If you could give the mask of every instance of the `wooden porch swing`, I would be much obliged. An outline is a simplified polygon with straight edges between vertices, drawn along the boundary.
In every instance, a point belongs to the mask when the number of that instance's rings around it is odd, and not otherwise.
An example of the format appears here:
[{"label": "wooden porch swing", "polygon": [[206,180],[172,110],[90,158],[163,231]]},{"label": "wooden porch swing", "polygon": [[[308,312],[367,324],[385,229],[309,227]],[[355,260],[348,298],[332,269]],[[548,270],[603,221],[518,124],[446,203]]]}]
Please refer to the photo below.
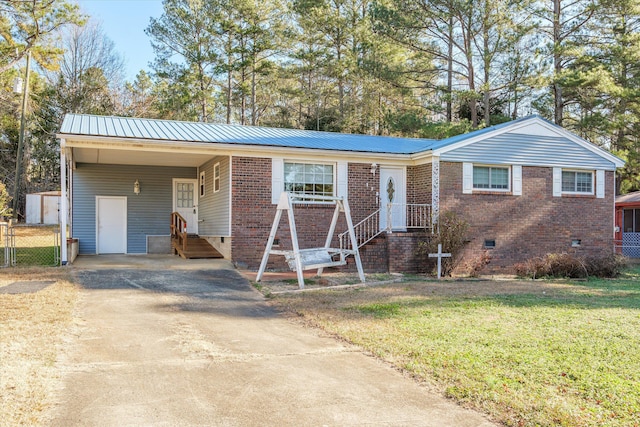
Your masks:
[{"label": "wooden porch swing", "polygon": [[[292,271],[296,271],[300,290],[304,288],[303,271],[317,269],[317,275],[321,276],[323,269],[327,267],[341,266],[347,264],[346,257],[350,255],[354,256],[360,280],[364,283],[365,278],[357,244],[350,249],[344,248],[331,248],[331,244],[340,212],[344,212],[351,242],[357,242],[355,235],[349,207],[347,200],[343,197],[321,196],[283,192],[280,197],[274,220],[256,280],[260,281],[265,271],[269,255],[283,255]],[[331,202],[336,204],[324,247],[299,249],[293,206],[301,203],[320,202]],[[293,251],[272,250],[273,244],[283,211],[287,211]]]}]

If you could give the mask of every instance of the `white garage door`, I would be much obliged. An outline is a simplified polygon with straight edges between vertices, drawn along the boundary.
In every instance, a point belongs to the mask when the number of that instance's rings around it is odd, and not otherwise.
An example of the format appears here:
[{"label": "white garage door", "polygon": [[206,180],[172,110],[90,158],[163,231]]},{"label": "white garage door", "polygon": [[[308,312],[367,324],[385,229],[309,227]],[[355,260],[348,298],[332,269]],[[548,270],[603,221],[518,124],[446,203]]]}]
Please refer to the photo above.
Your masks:
[{"label": "white garage door", "polygon": [[97,254],[122,254],[126,253],[127,243],[127,197],[118,197],[96,196],[97,250]]}]

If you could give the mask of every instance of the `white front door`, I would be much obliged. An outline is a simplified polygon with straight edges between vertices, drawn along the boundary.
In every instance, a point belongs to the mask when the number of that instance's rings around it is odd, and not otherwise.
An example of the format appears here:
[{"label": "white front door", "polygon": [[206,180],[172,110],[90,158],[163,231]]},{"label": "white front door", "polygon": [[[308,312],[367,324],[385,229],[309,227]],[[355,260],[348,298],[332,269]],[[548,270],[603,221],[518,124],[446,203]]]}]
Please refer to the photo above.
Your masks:
[{"label": "white front door", "polygon": [[380,229],[386,229],[390,219],[392,230],[402,231],[406,230],[406,218],[405,173],[405,169],[401,167],[380,167],[380,198],[381,202],[380,221]]},{"label": "white front door", "polygon": [[127,252],[127,197],[96,196],[96,222],[97,226],[96,235],[96,250],[97,254],[123,254]]},{"label": "white front door", "polygon": [[198,233],[197,183],[197,180],[185,179],[173,179],[173,211],[178,213],[187,221],[187,233],[194,234]]}]

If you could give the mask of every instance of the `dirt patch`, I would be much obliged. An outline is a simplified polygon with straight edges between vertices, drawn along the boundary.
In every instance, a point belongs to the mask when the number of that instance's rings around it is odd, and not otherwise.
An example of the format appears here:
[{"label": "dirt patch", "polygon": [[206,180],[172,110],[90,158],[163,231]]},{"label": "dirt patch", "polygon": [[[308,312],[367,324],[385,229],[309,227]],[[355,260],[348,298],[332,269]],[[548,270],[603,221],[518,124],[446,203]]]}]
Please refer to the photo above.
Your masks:
[{"label": "dirt patch", "polygon": [[34,293],[42,290],[51,285],[55,283],[55,281],[17,281],[10,284],[6,286],[0,287],[0,294],[13,294]]},{"label": "dirt patch", "polygon": [[259,283],[255,282],[255,274],[249,273],[244,274],[264,295],[291,293],[327,289],[336,289],[366,286],[371,286],[398,282],[403,280],[402,275],[388,274],[367,274],[365,283],[362,283],[358,275],[353,273],[335,273],[337,272],[325,273],[319,277],[312,273],[307,272],[303,275],[305,284],[303,290],[300,289],[298,281],[295,272],[286,272],[282,273],[267,273]]}]

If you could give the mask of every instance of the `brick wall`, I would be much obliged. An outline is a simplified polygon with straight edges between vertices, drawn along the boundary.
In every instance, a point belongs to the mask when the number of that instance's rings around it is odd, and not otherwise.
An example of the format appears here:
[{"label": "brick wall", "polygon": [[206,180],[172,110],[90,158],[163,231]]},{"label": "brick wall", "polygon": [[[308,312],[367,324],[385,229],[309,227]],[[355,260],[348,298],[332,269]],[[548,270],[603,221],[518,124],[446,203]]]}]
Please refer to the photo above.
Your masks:
[{"label": "brick wall", "polygon": [[407,195],[406,199],[409,204],[432,204],[432,166],[430,163],[421,165],[407,167]]},{"label": "brick wall", "polygon": [[[463,253],[465,260],[482,254],[485,239],[495,240],[496,248],[488,251],[492,259],[487,269],[494,272],[511,272],[513,264],[550,253],[573,253],[579,256],[595,256],[611,253],[613,238],[613,207],[614,203],[613,172],[606,172],[605,199],[598,199],[594,196],[574,196],[552,197],[552,168],[534,167],[523,167],[523,196],[514,196],[507,194],[462,194],[462,163],[442,162],[440,166],[440,212],[455,211],[470,223],[468,234],[470,240]],[[581,239],[580,248],[570,247],[573,239]]]},{"label": "brick wall", "polygon": [[430,233],[418,232],[412,233],[394,233],[386,235],[388,251],[388,272],[413,273],[422,273],[430,271],[433,265],[433,261],[429,259],[426,253],[418,254],[419,242],[429,239]]},{"label": "brick wall", "polygon": [[[263,158],[233,157],[232,178],[232,259],[254,270],[259,267],[276,211],[276,206],[271,203],[271,159]],[[354,225],[377,209],[376,199],[379,183],[379,176],[370,173],[370,164],[350,163],[348,168],[349,190],[349,202]],[[301,204],[295,206],[295,218],[299,244],[300,248],[320,247],[324,245],[335,207],[329,204]],[[386,245],[377,242],[362,249],[361,258],[366,271],[375,272],[386,271]],[[283,213],[276,237],[280,243],[277,249],[292,250],[287,214]],[[272,255],[269,259],[268,269],[280,270],[289,269],[283,257]],[[334,236],[347,230],[346,221],[341,213]],[[339,244],[335,236],[331,246],[338,247]]]},{"label": "brick wall", "polygon": [[266,245],[275,212],[275,206],[271,204],[271,159],[232,157],[232,216],[231,220],[232,250],[231,255],[233,260],[242,264],[255,268],[259,267],[262,254]]}]

